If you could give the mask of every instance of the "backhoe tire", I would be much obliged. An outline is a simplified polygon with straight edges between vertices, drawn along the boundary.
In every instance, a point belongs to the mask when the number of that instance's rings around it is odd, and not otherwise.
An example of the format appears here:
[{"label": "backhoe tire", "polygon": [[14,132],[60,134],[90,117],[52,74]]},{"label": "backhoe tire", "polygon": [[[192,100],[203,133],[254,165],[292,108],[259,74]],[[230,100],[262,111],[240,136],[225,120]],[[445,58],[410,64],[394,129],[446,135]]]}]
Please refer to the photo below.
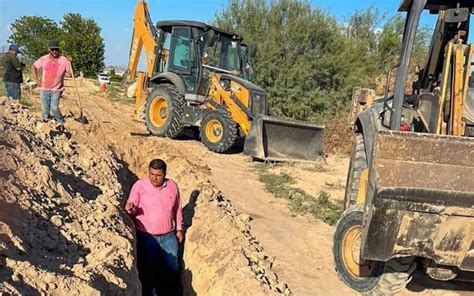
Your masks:
[{"label": "backhoe tire", "polygon": [[346,185],[344,207],[344,209],[348,209],[351,207],[355,206],[357,200],[359,188],[360,180],[360,176],[362,171],[368,168],[367,159],[363,135],[364,134],[360,133],[356,135],[356,138],[352,148],[350,161]]},{"label": "backhoe tire", "polygon": [[396,258],[386,262],[371,261],[360,259],[360,250],[362,230],[363,212],[363,205],[359,205],[346,211],[337,223],[336,230],[334,235],[333,252],[336,270],[340,279],[347,285],[353,289],[365,295],[373,296],[386,295],[392,295],[404,289],[411,280],[411,275],[416,268],[416,264],[412,257]]},{"label": "backhoe tire", "polygon": [[219,153],[225,153],[233,146],[237,138],[238,130],[235,122],[228,111],[224,110],[216,110],[212,111],[209,111],[204,117],[201,123],[200,130],[200,134],[201,142],[211,151]]},{"label": "backhoe tire", "polygon": [[155,87],[151,92],[147,98],[145,115],[147,129],[151,132],[151,134],[163,137],[176,138],[182,131],[184,127],[182,123],[183,111],[185,101],[183,96],[173,85],[167,84],[162,84]]}]

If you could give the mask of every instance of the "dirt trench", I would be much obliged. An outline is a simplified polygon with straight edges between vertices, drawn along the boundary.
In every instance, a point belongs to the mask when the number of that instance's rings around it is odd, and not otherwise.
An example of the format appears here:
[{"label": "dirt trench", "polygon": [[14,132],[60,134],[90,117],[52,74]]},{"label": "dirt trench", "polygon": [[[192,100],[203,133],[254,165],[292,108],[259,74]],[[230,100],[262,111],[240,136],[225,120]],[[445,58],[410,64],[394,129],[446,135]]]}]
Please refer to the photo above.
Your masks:
[{"label": "dirt trench", "polygon": [[[250,218],[247,214],[239,212],[212,183],[210,177],[211,173],[210,168],[195,158],[196,156],[185,148],[160,138],[140,136],[144,132],[142,123],[135,123],[129,107],[110,102],[98,96],[95,100],[86,100],[87,111],[91,124],[87,126],[82,126],[75,122],[70,125],[70,129],[77,131],[76,138],[94,139],[96,145],[106,145],[115,155],[124,168],[120,177],[126,197],[132,183],[147,173],[149,161],[154,158],[162,158],[168,163],[168,176],[178,183],[182,198],[185,231],[186,237],[183,253],[183,289],[185,295],[246,295],[291,294],[291,289],[272,270],[272,258],[263,248],[252,232],[249,222]],[[82,88],[84,96],[94,96],[93,90],[89,95],[86,88]]]},{"label": "dirt trench", "polygon": [[186,237],[183,253],[183,290],[185,295],[248,295],[291,294],[290,288],[271,269],[272,261],[250,230],[248,215],[238,213],[236,209],[209,181],[209,167],[193,164],[185,154],[164,142],[158,145],[146,138],[137,139],[125,132],[127,123],[108,126],[108,117],[124,115],[119,111],[112,115],[90,106],[87,114],[91,124],[83,125],[73,120],[70,110],[76,105],[66,98],[63,110],[66,115],[66,132],[58,132],[52,123],[42,123],[39,114],[2,98],[1,125],[2,140],[0,144],[2,164],[0,179],[2,187],[0,221],[0,292],[28,295],[49,294],[53,295],[80,294],[94,295],[111,294],[138,295],[140,290],[135,263],[135,251],[132,222],[122,211],[123,204],[134,181],[146,173],[148,162],[155,157],[163,158],[169,165],[169,177],[178,182],[182,196]]}]

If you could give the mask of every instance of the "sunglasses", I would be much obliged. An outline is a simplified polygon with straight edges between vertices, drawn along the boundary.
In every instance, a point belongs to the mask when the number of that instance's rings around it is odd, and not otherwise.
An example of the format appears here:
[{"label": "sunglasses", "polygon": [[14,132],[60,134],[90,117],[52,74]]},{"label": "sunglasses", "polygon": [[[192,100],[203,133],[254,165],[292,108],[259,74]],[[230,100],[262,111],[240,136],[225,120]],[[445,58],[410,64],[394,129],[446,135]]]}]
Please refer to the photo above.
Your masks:
[{"label": "sunglasses", "polygon": [[49,50],[53,52],[59,52],[59,48],[50,48]]}]

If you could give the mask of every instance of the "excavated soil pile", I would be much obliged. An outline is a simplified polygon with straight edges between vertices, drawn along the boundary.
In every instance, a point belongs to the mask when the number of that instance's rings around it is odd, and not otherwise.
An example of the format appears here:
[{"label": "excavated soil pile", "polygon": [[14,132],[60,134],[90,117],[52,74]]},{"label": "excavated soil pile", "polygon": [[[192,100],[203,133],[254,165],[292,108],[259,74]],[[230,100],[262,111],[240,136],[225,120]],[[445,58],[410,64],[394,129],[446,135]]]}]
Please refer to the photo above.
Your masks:
[{"label": "excavated soil pile", "polygon": [[291,290],[272,269],[274,257],[267,253],[252,232],[249,215],[239,212],[210,181],[208,167],[197,162],[185,152],[163,140],[155,138],[138,138],[130,136],[125,118],[119,121],[116,117],[124,114],[119,105],[112,109],[114,114],[108,114],[101,108],[89,108],[90,125],[81,125],[73,120],[71,112],[75,107],[66,97],[62,112],[69,115],[66,119],[66,132],[60,133],[52,123],[43,123],[40,117],[22,106],[0,97],[0,153],[1,157],[0,184],[2,188],[0,199],[0,292],[29,295],[48,294],[58,295],[139,294],[140,287],[136,272],[132,221],[122,213],[123,204],[134,181],[146,172],[149,160],[158,156],[168,162],[168,176],[178,182],[181,191],[186,239],[181,252],[183,269],[182,284],[184,295],[250,295],[291,294]]},{"label": "excavated soil pile", "polygon": [[42,294],[57,295],[96,295],[100,293],[111,295],[138,295],[140,287],[134,262],[133,230],[121,210],[123,195],[117,175],[121,168],[110,151],[90,147],[74,141],[68,132],[62,133],[55,129],[53,123],[43,123],[38,115],[32,113],[17,103],[12,103],[5,98],[0,99],[0,292],[11,294],[36,295]]}]

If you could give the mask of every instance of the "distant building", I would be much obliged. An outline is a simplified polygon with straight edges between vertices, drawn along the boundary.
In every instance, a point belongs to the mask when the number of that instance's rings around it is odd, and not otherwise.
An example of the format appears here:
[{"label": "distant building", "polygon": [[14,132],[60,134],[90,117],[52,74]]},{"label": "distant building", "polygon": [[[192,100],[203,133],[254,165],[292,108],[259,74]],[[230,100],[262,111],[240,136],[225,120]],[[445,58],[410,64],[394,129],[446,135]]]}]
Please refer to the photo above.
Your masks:
[{"label": "distant building", "polygon": [[110,74],[112,70],[116,73],[114,74],[121,77],[125,74],[126,69],[120,67],[112,66],[107,66],[101,71],[104,73]]}]

